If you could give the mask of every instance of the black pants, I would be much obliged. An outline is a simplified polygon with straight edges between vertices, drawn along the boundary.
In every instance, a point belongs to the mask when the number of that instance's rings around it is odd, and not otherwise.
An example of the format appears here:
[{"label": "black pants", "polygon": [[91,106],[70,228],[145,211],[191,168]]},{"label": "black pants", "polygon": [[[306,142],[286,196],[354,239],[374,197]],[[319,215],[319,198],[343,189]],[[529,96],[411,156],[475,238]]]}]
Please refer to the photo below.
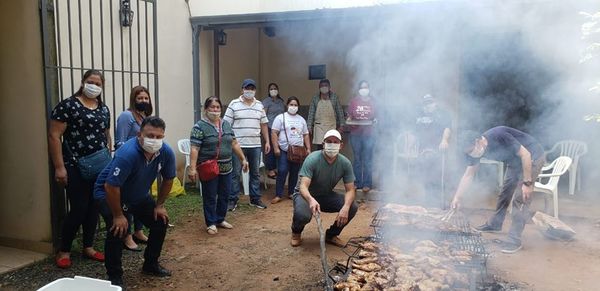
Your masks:
[{"label": "black pants", "polygon": [[[144,255],[144,265],[149,266],[157,264],[159,259],[167,229],[167,225],[160,219],[154,221],[154,214],[155,202],[149,195],[147,199],[137,204],[127,205],[124,215],[133,214],[135,218],[140,220],[145,226],[149,228],[148,242]],[[123,245],[122,238],[114,236],[110,230],[112,226],[112,213],[105,199],[98,201],[100,212],[106,223],[106,227],[107,231],[105,245],[105,265],[109,279],[122,278],[123,270],[121,261]]]},{"label": "black pants", "polygon": [[[503,224],[508,208],[512,199],[512,223],[508,234],[510,239],[516,243],[521,243],[521,235],[524,229],[526,223],[532,216],[530,212],[529,206],[532,200],[524,201],[522,195],[523,170],[520,161],[507,165],[507,167],[501,192],[498,198],[495,213],[486,223],[495,228],[501,228]],[[532,181],[536,180],[545,162],[545,156],[533,161],[531,167],[532,177]]]},{"label": "black pants", "polygon": [[[297,192],[293,194],[293,211],[292,232],[299,235],[303,230],[306,224],[310,222],[312,215],[308,202]],[[340,211],[344,204],[344,194],[334,192],[314,197],[319,204],[322,212],[331,213],[336,213]],[[328,238],[339,235],[345,226],[352,220],[358,210],[358,206],[353,202],[350,208],[348,216],[348,223],[342,226],[337,226],[334,222],[326,232],[326,237]]]},{"label": "black pants", "polygon": [[98,220],[98,210],[94,202],[93,195],[93,189],[95,181],[88,181],[82,178],[79,169],[74,165],[66,165],[68,179],[68,183],[65,188],[70,207],[68,213],[63,222],[60,251],[65,252],[70,252],[73,240],[78,231],[80,226],[82,226],[83,234],[83,247],[85,248],[93,246],[96,228]]}]

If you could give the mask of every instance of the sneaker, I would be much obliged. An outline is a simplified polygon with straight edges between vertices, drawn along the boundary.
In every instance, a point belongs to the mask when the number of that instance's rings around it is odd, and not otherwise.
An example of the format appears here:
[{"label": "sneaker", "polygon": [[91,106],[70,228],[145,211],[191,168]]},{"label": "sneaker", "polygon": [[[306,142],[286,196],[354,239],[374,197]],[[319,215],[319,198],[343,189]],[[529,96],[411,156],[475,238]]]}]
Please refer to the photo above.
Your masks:
[{"label": "sneaker", "polygon": [[218,233],[217,227],[215,225],[211,225],[207,227],[207,233],[211,235],[214,235]]},{"label": "sneaker", "polygon": [[228,204],[228,211],[231,211],[232,212],[236,210],[237,206],[237,202],[233,201],[229,201]]},{"label": "sneaker", "polygon": [[160,265],[160,264],[156,263],[152,265],[144,265],[142,268],[143,273],[145,274],[154,276],[159,277],[166,277],[171,276],[171,272]]},{"label": "sneaker", "polygon": [[501,230],[501,226],[500,228],[491,226],[489,224],[485,223],[484,224],[477,227],[476,228],[478,231],[483,232],[500,232]]},{"label": "sneaker", "polygon": [[501,242],[501,252],[507,254],[512,254],[517,252],[522,249],[522,244],[520,243],[506,241],[502,241],[504,242]]},{"label": "sneaker", "polygon": [[260,209],[264,209],[268,207],[259,199],[259,200],[252,201],[248,204],[250,205]]},{"label": "sneaker", "polygon": [[282,199],[280,197],[276,197],[271,200],[271,204],[275,204],[280,202]]},{"label": "sneaker", "polygon": [[346,245],[345,244],[338,236],[331,236],[333,237],[326,238],[326,243],[342,248]]},{"label": "sneaker", "polygon": [[217,224],[217,228],[218,227],[226,229],[233,229],[233,225],[232,225],[226,221],[222,221],[221,223]]},{"label": "sneaker", "polygon": [[291,241],[290,243],[292,247],[296,247],[301,245],[302,241],[301,234],[297,234],[293,233],[292,232]]}]

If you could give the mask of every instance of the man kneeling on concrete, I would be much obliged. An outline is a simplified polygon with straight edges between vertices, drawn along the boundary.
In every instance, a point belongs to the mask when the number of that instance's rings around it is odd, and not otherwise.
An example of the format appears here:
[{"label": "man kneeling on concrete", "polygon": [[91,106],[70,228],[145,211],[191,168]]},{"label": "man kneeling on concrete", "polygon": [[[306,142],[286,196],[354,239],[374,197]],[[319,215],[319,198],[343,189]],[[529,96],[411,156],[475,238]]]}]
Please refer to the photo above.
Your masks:
[{"label": "man kneeling on concrete", "polygon": [[[293,214],[291,246],[295,247],[302,243],[301,234],[306,224],[310,223],[311,217],[319,212],[338,213],[336,220],[326,232],[326,242],[341,247],[345,245],[338,237],[342,230],[356,214],[358,207],[354,202],[355,196],[354,176],[351,163],[347,158],[338,153],[342,146],[341,134],[336,130],[329,130],[324,136],[323,143],[324,149],[313,152],[306,158],[299,173],[300,179],[293,195]],[[346,190],[345,194],[334,192],[333,189],[342,178]]]},{"label": "man kneeling on concrete", "polygon": [[[99,205],[100,212],[106,222],[105,263],[109,280],[115,285],[123,286],[122,276],[123,272],[121,259],[123,246],[122,237],[127,234],[128,224],[126,214],[132,214],[149,228],[149,236],[144,255],[144,262],[142,270],[145,274],[162,277],[172,275],[169,271],[160,266],[158,261],[162,248],[168,224],[168,215],[164,205],[167,196],[171,189],[176,172],[175,156],[173,151],[163,140],[165,132],[165,124],[163,120],[157,117],[149,117],[143,120],[138,137],[130,139],[117,150],[111,163],[102,171],[97,180],[95,186],[94,196]],[[156,202],[150,194],[150,189],[159,172],[163,178]]]}]

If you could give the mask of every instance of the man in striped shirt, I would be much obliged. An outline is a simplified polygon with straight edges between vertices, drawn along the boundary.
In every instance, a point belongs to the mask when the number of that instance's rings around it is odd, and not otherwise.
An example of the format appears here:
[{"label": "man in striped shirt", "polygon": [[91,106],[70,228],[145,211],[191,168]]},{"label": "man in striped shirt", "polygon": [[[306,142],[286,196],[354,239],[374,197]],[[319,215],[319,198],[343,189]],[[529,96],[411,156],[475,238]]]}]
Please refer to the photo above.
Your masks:
[{"label": "man in striped shirt", "polygon": [[[259,167],[261,154],[261,133],[265,141],[264,148],[264,153],[268,154],[270,150],[267,125],[268,121],[262,103],[255,98],[256,88],[255,80],[247,79],[242,82],[242,95],[238,98],[231,101],[225,113],[224,120],[230,123],[237,139],[249,163],[249,171],[250,205],[262,209],[267,207],[261,200]],[[241,170],[241,163],[235,155],[233,161],[232,185],[229,200],[228,211],[235,211],[239,197],[240,187],[239,181]]]}]

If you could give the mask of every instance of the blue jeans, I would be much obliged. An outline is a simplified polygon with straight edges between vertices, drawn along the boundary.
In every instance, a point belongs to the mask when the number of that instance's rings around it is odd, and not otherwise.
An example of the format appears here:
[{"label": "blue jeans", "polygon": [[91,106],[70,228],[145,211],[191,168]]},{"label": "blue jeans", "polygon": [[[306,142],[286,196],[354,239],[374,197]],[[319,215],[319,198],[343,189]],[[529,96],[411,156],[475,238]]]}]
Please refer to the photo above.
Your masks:
[{"label": "blue jeans", "polygon": [[271,135],[272,129],[268,127],[269,144],[270,142],[271,151],[267,154],[265,155],[264,162],[266,170],[271,171],[271,170],[275,170],[278,168],[277,159],[272,149],[278,145],[273,145],[271,141]]},{"label": "blue jeans", "polygon": [[[260,200],[261,196],[260,189],[260,178],[259,167],[260,165],[261,148],[241,148],[249,164],[249,191],[251,201],[255,201]],[[229,200],[236,203],[238,202],[240,190],[241,162],[237,156],[233,155],[232,159],[233,163],[232,182]]]},{"label": "blue jeans", "polygon": [[361,188],[365,187],[372,188],[372,166],[373,156],[374,140],[372,136],[368,135],[363,135],[351,134],[351,144],[353,151],[354,160],[353,161],[353,169],[355,176],[355,185],[357,188]]},{"label": "blue jeans", "polygon": [[220,175],[209,181],[202,182],[202,192],[203,206],[205,222],[207,226],[219,224],[224,221],[227,211],[229,193],[231,192],[232,177],[232,173],[224,175]]},{"label": "blue jeans", "polygon": [[302,165],[301,163],[294,163],[287,160],[287,152],[282,150],[281,149],[279,160],[279,170],[278,175],[276,179],[276,190],[275,192],[276,196],[282,198],[283,194],[285,182],[289,171],[288,188],[288,195],[292,195],[296,186],[298,179],[298,174],[300,169]]}]

